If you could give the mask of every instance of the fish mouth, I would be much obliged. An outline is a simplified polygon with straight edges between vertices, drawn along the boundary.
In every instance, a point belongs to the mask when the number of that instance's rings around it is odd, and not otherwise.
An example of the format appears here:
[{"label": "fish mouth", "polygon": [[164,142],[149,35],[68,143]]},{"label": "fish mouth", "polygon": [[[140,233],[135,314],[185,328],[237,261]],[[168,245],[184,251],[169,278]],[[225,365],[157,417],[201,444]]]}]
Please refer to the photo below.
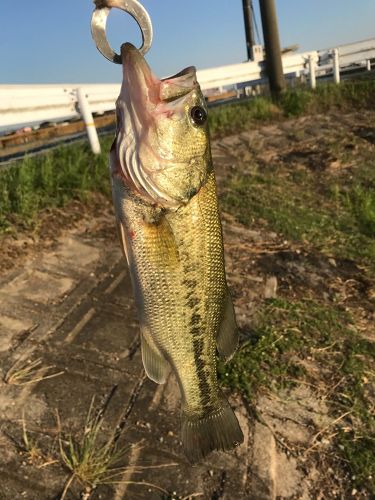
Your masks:
[{"label": "fish mouth", "polygon": [[124,90],[131,101],[133,107],[139,110],[147,108],[151,105],[155,106],[159,103],[160,81],[154,74],[139,50],[129,43],[126,43],[121,46],[121,51],[123,71],[123,85],[122,94]]},{"label": "fish mouth", "polygon": [[172,103],[185,96],[198,86],[195,67],[191,66],[186,68],[175,75],[160,79],[156,77],[140,51],[130,43],[124,43],[121,48],[121,52],[123,71],[123,87],[122,92],[126,94],[139,118],[145,118],[145,112],[148,113],[162,103]]}]

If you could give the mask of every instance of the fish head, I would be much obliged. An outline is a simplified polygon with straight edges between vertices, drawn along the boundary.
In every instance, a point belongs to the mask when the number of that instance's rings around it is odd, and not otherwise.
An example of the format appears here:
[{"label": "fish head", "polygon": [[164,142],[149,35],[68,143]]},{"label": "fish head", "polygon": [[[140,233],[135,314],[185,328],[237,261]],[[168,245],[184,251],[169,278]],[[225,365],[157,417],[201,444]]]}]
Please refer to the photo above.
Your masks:
[{"label": "fish head", "polygon": [[123,82],[120,94],[116,104],[117,130],[112,174],[120,174],[129,188],[148,202],[166,208],[176,208],[187,203],[199,190],[206,180],[211,167],[211,160],[207,119],[207,106],[196,78],[196,71],[194,67],[189,67],[174,76],[159,80],[153,73],[141,53],[132,44],[124,44],[121,49],[123,65]]}]

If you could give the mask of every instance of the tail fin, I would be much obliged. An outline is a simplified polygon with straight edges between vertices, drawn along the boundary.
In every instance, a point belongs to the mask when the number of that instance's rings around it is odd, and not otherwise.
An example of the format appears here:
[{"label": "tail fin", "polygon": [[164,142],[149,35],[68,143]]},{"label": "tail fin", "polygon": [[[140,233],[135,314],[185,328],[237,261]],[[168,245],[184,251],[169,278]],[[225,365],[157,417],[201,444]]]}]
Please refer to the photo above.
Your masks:
[{"label": "tail fin", "polygon": [[222,406],[201,418],[192,418],[183,413],[182,416],[182,442],[186,456],[191,463],[198,462],[211,452],[215,450],[229,450],[242,443],[244,438],[236,416],[226,401],[222,401]]}]

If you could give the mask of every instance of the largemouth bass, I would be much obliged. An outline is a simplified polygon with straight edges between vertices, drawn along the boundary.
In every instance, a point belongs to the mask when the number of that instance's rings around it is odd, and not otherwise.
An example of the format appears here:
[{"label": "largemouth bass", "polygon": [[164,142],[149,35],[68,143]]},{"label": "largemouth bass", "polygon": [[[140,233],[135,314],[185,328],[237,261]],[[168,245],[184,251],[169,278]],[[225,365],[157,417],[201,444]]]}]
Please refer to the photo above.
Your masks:
[{"label": "largemouth bass", "polygon": [[123,84],[116,105],[117,131],[110,155],[110,165],[113,196],[119,236],[129,267],[140,323],[142,359],[147,376],[158,384],[164,383],[171,369],[177,378],[182,397],[182,441],[186,456],[192,462],[197,462],[213,450],[229,450],[243,441],[243,435],[235,415],[218,386],[216,363],[216,352],[227,361],[237,349],[238,335],[233,306],[228,290],[225,274],[221,223],[219,216],[215,177],[212,164],[208,132],[206,103],[197,82],[195,67],[190,67],[172,77],[160,80],[154,75],[140,52],[132,44],[124,44],[121,50],[123,69]]}]

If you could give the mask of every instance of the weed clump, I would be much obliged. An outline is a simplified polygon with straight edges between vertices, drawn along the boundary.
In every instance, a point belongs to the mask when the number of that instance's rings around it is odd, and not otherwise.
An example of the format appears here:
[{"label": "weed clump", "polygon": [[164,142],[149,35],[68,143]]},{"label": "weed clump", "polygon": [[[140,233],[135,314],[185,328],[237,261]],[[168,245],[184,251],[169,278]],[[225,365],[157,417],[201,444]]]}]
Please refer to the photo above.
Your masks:
[{"label": "weed clump", "polygon": [[287,91],[281,98],[279,104],[285,117],[292,117],[299,116],[306,113],[309,109],[312,103],[316,97],[313,92],[306,90],[298,88],[292,91]]},{"label": "weed clump", "polygon": [[[115,465],[119,460],[125,456],[129,448],[118,448],[116,441],[112,437],[103,443],[102,438],[103,414],[98,411],[95,415],[93,405],[95,400],[92,399],[86,420],[82,435],[79,439],[74,439],[71,435],[67,439],[63,439],[61,433],[59,437],[59,443],[60,455],[64,464],[72,474],[68,483],[67,491],[71,483],[75,478],[83,484],[94,488],[99,484],[107,483],[114,479],[120,477],[125,468],[116,469]],[[58,418],[59,428],[61,426]]]},{"label": "weed clump", "polygon": [[77,440],[70,435],[65,439],[62,434],[60,418],[57,413],[58,426],[60,430],[59,437],[59,443],[60,459],[70,473],[61,496],[61,500],[65,498],[74,481],[77,481],[84,486],[88,496],[98,485],[131,484],[153,488],[164,494],[169,494],[166,490],[152,483],[128,480],[124,480],[123,477],[127,470],[131,469],[133,473],[139,472],[145,469],[169,467],[175,467],[176,463],[161,464],[153,466],[129,465],[128,467],[121,464],[136,446],[119,446],[120,433],[116,432],[106,437],[103,430],[105,407],[100,411],[94,411],[94,397],[88,411],[83,431]]},{"label": "weed clump", "polygon": [[33,361],[18,360],[6,373],[4,379],[5,383],[12,385],[24,385],[33,384],[62,375],[63,371],[48,374],[48,371],[52,368],[56,368],[53,366],[43,366],[40,358]]},{"label": "weed clump", "polygon": [[249,101],[222,106],[211,109],[209,115],[209,125],[211,134],[215,137],[224,135],[243,130],[257,122],[269,120],[280,115],[280,110],[269,98],[263,97],[258,97]]},{"label": "weed clump", "polygon": [[375,193],[374,189],[366,189],[359,185],[357,185],[347,196],[346,200],[348,207],[358,224],[360,230],[366,237],[375,238]]}]

